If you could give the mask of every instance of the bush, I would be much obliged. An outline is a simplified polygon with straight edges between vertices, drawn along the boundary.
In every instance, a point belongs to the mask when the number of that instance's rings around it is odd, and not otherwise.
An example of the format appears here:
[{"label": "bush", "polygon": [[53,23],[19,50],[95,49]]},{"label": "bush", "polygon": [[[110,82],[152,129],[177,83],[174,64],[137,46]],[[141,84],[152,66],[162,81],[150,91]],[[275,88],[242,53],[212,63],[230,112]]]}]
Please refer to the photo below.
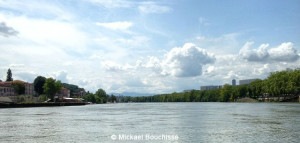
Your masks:
[{"label": "bush", "polygon": [[43,94],[39,96],[38,101],[43,102],[47,100],[48,100],[47,96]]},{"label": "bush", "polygon": [[25,99],[24,95],[21,95],[17,97],[17,102],[24,102],[25,100]]}]

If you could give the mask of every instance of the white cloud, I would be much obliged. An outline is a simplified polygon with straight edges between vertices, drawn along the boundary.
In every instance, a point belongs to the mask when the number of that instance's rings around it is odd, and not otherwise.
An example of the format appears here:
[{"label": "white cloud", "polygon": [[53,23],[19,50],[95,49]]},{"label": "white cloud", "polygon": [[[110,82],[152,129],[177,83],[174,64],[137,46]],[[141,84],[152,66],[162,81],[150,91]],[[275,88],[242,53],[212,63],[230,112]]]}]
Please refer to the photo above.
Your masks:
[{"label": "white cloud", "polygon": [[124,21],[123,22],[119,22],[103,23],[97,22],[96,25],[100,26],[114,30],[126,30],[132,26],[133,24],[132,22]]},{"label": "white cloud", "polygon": [[66,71],[60,71],[53,74],[55,75],[53,76],[56,80],[60,80],[62,83],[68,83],[68,77],[69,79],[68,74]]},{"label": "white cloud", "polygon": [[295,61],[299,59],[299,54],[298,54],[296,49],[293,47],[293,43],[289,42],[285,43],[283,43],[279,46],[276,48],[271,48],[269,51],[270,56],[270,60],[279,61],[284,61],[288,62],[291,61]]},{"label": "white cloud", "polygon": [[250,47],[255,43],[253,42],[247,42],[239,52],[239,55],[245,59],[247,59],[249,61],[262,61],[266,60],[269,56],[269,54],[267,50],[268,46],[270,45],[268,44],[263,44],[257,49],[251,50]]},{"label": "white cloud", "polygon": [[255,49],[251,50],[250,47],[255,43],[253,42],[247,42],[239,52],[239,54],[242,58],[248,60],[246,61],[265,62],[270,62],[274,61],[283,62],[291,62],[295,61],[299,59],[299,55],[291,42],[283,43],[279,46],[274,48],[269,48],[268,50],[269,44],[263,44],[258,47],[258,49]]},{"label": "white cloud", "polygon": [[105,61],[101,63],[103,67],[104,67],[106,71],[111,72],[116,72],[123,71],[124,70],[122,66],[114,62],[110,61]]},{"label": "white cloud", "polygon": [[44,17],[44,16],[62,20],[69,20],[73,19],[73,14],[72,14],[68,12],[63,8],[60,7],[62,6],[48,1],[34,1],[34,0],[23,2],[25,1],[15,0],[8,0],[10,1],[4,0],[0,0],[0,8],[9,9],[16,11],[24,15],[32,15],[37,16]]},{"label": "white cloud", "polygon": [[170,7],[158,5],[156,3],[152,2],[144,2],[139,6],[138,7],[139,11],[142,13],[147,14],[151,14],[166,13],[170,12],[172,9]]},{"label": "white cloud", "polygon": [[174,48],[165,55],[165,59],[162,62],[162,72],[160,72],[164,75],[170,75],[178,77],[189,77],[198,76],[202,74],[202,66],[207,64],[214,63],[215,59],[214,55],[210,53],[209,53],[204,49],[198,47],[191,43],[185,43],[183,47],[175,48]]},{"label": "white cloud", "polygon": [[102,6],[106,8],[128,8],[132,6],[132,3],[130,1],[124,0],[87,0],[90,1],[92,3]]}]

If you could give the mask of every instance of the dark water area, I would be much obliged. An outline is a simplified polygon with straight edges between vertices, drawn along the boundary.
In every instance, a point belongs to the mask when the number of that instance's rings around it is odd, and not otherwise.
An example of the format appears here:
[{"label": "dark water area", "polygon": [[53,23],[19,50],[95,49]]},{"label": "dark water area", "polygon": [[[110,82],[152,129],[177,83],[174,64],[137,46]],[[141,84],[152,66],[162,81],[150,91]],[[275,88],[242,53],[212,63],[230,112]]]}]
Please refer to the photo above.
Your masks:
[{"label": "dark water area", "polygon": [[[280,143],[285,142],[299,142],[300,138],[300,104],[296,103],[121,103],[119,104],[106,104],[79,106],[51,107],[23,108],[12,108],[0,109],[0,142],[101,142],[202,142],[276,142]],[[129,138],[129,135],[143,137],[138,139]],[[179,138],[170,138],[175,136]],[[145,138],[149,136],[153,138]]]}]

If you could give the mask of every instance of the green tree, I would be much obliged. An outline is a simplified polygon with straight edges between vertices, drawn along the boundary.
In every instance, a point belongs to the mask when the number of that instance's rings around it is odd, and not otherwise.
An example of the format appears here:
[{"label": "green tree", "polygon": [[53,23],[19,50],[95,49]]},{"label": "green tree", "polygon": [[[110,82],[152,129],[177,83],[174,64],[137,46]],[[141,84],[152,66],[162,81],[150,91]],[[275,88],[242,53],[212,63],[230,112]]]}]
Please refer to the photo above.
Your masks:
[{"label": "green tree", "polygon": [[96,103],[96,99],[94,94],[89,93],[81,97],[83,98],[85,102],[89,102]]},{"label": "green tree", "polygon": [[41,94],[40,96],[39,94],[38,100],[41,102],[43,102],[47,100],[48,99],[46,95],[45,94]]},{"label": "green tree", "polygon": [[44,91],[43,87],[45,83],[46,79],[46,78],[42,76],[39,76],[35,78],[34,83],[34,89],[38,94],[39,95],[44,93]]},{"label": "green tree", "polygon": [[81,91],[85,91],[85,89],[83,88],[81,88],[76,85],[66,83],[62,83],[63,87],[68,88],[66,89],[70,90],[70,95],[73,96],[77,94]]},{"label": "green tree", "polygon": [[[107,97],[106,92],[102,89],[98,89],[96,93],[95,94],[98,98],[99,96],[98,103],[106,103],[107,101]],[[97,98],[96,99],[97,101]]]},{"label": "green tree", "polygon": [[47,78],[43,87],[44,91],[47,96],[47,97],[51,99],[51,101],[54,101],[54,98],[55,94],[61,90],[62,86],[61,82],[58,80],[57,82],[55,79],[51,78]]},{"label": "green tree", "polygon": [[263,80],[258,79],[254,81],[249,85],[250,97],[255,98],[256,98],[262,95],[263,93]]},{"label": "green tree", "polygon": [[6,81],[13,81],[11,69],[10,71],[10,67],[7,72],[7,76]]},{"label": "green tree", "polygon": [[113,103],[114,102],[117,100],[115,95],[111,94],[108,98],[108,101]]},{"label": "green tree", "polygon": [[23,82],[19,81],[13,81],[12,84],[16,93],[19,95],[26,93],[25,92],[25,84]]},{"label": "green tree", "polygon": [[228,102],[229,101],[232,94],[232,90],[233,92],[232,87],[232,86],[228,84],[226,84],[222,87],[224,88],[221,88],[220,94],[221,96],[220,97],[220,101],[224,102]]}]

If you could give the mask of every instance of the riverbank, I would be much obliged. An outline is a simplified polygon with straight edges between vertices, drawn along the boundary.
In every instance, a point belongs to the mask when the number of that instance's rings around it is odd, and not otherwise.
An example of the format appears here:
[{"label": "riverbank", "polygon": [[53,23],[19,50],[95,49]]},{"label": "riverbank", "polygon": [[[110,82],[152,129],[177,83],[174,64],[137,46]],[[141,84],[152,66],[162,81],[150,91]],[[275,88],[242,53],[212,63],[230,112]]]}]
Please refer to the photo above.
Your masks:
[{"label": "riverbank", "polygon": [[260,102],[258,100],[251,98],[245,97],[247,98],[236,99],[235,103],[236,102],[245,102],[249,103]]},{"label": "riverbank", "polygon": [[86,105],[86,103],[77,103],[73,102],[75,103],[69,102],[52,102],[48,103],[0,103],[0,108],[16,108],[31,107],[44,107],[59,106],[79,106]]}]

